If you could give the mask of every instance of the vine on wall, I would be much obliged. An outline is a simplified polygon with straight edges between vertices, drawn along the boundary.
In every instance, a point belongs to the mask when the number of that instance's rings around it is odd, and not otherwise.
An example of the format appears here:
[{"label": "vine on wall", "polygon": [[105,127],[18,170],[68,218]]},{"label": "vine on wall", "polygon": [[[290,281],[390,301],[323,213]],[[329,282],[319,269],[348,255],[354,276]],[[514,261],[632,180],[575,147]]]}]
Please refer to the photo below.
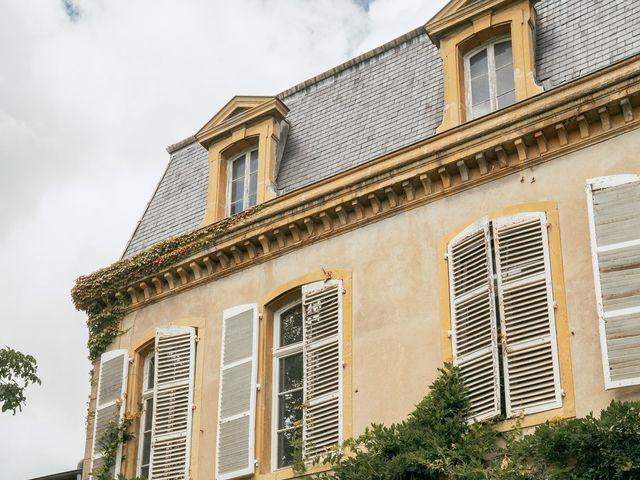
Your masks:
[{"label": "vine on wall", "polygon": [[87,324],[89,332],[88,348],[89,358],[92,362],[98,359],[116,337],[122,334],[121,323],[130,302],[128,295],[121,293],[126,287],[192,256],[203,250],[214,246],[217,240],[231,228],[241,223],[261,210],[264,206],[256,206],[232,217],[226,218],[214,224],[192,232],[159,242],[135,255],[118,261],[89,275],[79,277],[76,281],[71,293],[76,309],[86,312],[88,316]]}]

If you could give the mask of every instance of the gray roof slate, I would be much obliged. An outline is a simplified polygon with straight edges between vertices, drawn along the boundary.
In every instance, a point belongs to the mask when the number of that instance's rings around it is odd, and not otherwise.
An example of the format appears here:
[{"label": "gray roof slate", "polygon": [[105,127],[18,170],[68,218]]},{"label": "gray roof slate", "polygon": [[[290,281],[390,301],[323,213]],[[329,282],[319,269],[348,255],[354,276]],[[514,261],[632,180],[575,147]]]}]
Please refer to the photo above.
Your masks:
[{"label": "gray roof slate", "polygon": [[[287,118],[290,128],[277,180],[279,194],[288,193],[434,135],[442,117],[443,102],[441,61],[437,50],[420,27],[389,43],[283,92],[279,96],[290,109]],[[561,85],[640,52],[640,0],[540,0],[535,7],[537,12],[536,65],[538,79],[547,89]],[[171,147],[169,164],[122,256],[129,256],[161,240],[196,229],[202,221],[206,204],[208,175],[206,150],[191,138]]]}]

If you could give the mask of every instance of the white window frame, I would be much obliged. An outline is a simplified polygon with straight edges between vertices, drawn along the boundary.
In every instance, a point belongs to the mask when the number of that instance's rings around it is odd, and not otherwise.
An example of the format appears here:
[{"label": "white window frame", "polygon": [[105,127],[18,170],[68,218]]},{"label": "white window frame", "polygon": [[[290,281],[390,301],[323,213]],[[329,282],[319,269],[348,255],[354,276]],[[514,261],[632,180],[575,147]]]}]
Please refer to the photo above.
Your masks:
[{"label": "white window frame", "polygon": [[[231,216],[232,187],[233,167],[233,163],[244,157],[245,163],[243,178],[244,187],[242,201],[242,208],[239,213],[249,208],[251,165],[251,155],[254,151],[258,156],[258,148],[254,147],[249,149],[227,161],[227,169],[226,208],[226,217]],[[257,203],[257,184],[256,186],[256,205]]]},{"label": "white window frame", "polygon": [[[466,115],[467,120],[473,120],[477,118],[481,118],[481,116],[475,117],[473,113],[472,95],[470,71],[470,59],[483,50],[487,50],[488,75],[489,83],[490,110],[487,114],[498,110],[496,88],[495,45],[508,41],[511,41],[512,60],[511,58],[512,72],[515,74],[513,66],[513,43],[510,35],[505,35],[492,40],[466,53],[463,58],[464,70],[465,95]],[[514,74],[514,89],[515,87],[515,76]]]},{"label": "white window frame", "polygon": [[[144,357],[143,375],[143,379],[141,395],[141,401],[142,407],[140,417],[140,421],[138,443],[138,449],[136,463],[136,477],[142,477],[142,459],[144,447],[144,439],[147,401],[153,398],[155,387],[155,379],[153,387],[147,388],[149,377],[149,367],[152,359],[155,359],[155,350],[153,350]],[[148,462],[148,466],[151,467],[151,450]],[[153,421],[153,413],[152,415],[152,423]]]},{"label": "white window frame", "polygon": [[[279,392],[279,377],[280,373],[279,360],[298,353],[303,354],[303,340],[295,344],[282,347],[279,346],[281,318],[282,313],[298,305],[302,308],[302,298],[300,297],[277,310],[274,314],[273,343],[272,350],[272,406],[271,451],[271,470],[273,471],[291,468],[291,466],[278,467],[278,426],[279,414],[278,416],[279,404],[278,400]],[[304,369],[303,371],[303,381],[304,379]],[[304,393],[304,386],[302,390]]]}]

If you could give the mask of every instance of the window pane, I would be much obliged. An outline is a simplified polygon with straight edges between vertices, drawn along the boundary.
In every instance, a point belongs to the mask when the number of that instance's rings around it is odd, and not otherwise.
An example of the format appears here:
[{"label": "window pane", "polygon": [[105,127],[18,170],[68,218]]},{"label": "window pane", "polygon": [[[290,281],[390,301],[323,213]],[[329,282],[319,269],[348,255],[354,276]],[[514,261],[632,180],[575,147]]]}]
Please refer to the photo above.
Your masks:
[{"label": "window pane", "polygon": [[497,44],[494,46],[495,62],[495,67],[496,69],[507,66],[511,67],[512,62],[511,41],[506,41]]},{"label": "window pane", "polygon": [[500,96],[511,91],[515,89],[514,82],[514,78],[513,71],[510,65],[499,69],[496,72],[496,92],[497,96]]},{"label": "window pane", "polygon": [[233,214],[239,213],[243,210],[242,205],[242,201],[234,203],[232,203],[230,207],[230,215],[235,215]]},{"label": "window pane", "polygon": [[148,365],[147,380],[147,384],[146,389],[150,389],[153,388],[154,384],[154,380],[155,360],[155,356],[152,356],[149,361]]},{"label": "window pane", "polygon": [[249,203],[248,207],[254,206],[255,205],[257,186],[257,171],[250,174],[249,189]]},{"label": "window pane", "polygon": [[241,202],[243,198],[244,192],[244,182],[241,180],[233,180],[231,186],[231,203],[235,203],[239,201]]},{"label": "window pane", "polygon": [[141,477],[144,478],[149,478],[149,468],[150,467],[146,466],[141,469]]},{"label": "window pane", "polygon": [[488,71],[487,50],[485,49],[472,56],[469,60],[470,68],[470,75],[472,79],[480,76],[487,75]]},{"label": "window pane", "polygon": [[148,465],[150,461],[151,434],[151,432],[144,433],[143,442],[141,465]]},{"label": "window pane", "polygon": [[145,409],[144,430],[146,431],[150,431],[152,427],[153,409],[153,398],[148,398],[150,399],[146,400]]},{"label": "window pane", "polygon": [[258,152],[259,151],[255,150],[250,153],[250,173],[257,172],[258,168]]},{"label": "window pane", "polygon": [[298,304],[280,314],[280,333],[279,346],[284,346],[303,341],[302,340],[302,304]]},{"label": "window pane", "polygon": [[291,430],[287,431],[278,433],[278,443],[277,447],[278,451],[277,460],[277,468],[282,468],[291,465],[293,461],[293,449],[292,442],[294,438],[296,430]]},{"label": "window pane", "polygon": [[296,422],[302,419],[302,413],[303,393],[302,389],[296,391],[280,395],[279,398],[278,429],[283,429],[292,428],[295,426]]},{"label": "window pane", "polygon": [[490,102],[488,101],[481,104],[473,106],[473,118],[477,118],[481,116],[485,115],[491,112],[491,109]]},{"label": "window pane", "polygon": [[245,156],[243,155],[232,162],[232,180],[240,179],[244,177],[245,169]]},{"label": "window pane", "polygon": [[497,101],[498,107],[498,108],[502,108],[506,107],[515,103],[515,91],[513,90],[510,92],[508,92],[498,97]]},{"label": "window pane", "polygon": [[285,357],[280,360],[279,370],[280,374],[279,392],[283,392],[303,387],[303,357],[301,352],[290,356]]},{"label": "window pane", "polygon": [[485,76],[478,77],[471,80],[472,100],[472,105],[477,105],[485,102],[489,100],[490,96],[489,89],[489,84],[488,75],[483,75]]}]

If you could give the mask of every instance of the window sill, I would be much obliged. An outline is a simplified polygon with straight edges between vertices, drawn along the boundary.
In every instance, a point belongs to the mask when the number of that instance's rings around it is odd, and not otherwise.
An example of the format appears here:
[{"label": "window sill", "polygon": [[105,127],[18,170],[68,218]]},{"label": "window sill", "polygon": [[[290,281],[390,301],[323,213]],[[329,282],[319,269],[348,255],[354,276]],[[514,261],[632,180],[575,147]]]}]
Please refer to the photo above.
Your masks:
[{"label": "window sill", "polygon": [[571,418],[575,417],[575,410],[572,405],[566,405],[566,400],[564,405],[559,408],[532,414],[521,417],[512,418],[496,423],[496,431],[504,432],[520,428],[528,428],[542,424],[548,421],[552,422],[558,420]]},{"label": "window sill", "polygon": [[294,472],[292,468],[285,468],[266,473],[260,473],[255,476],[256,480],[287,480],[306,477],[308,475],[320,473],[328,471],[331,469],[329,465],[317,465],[308,467],[306,471],[302,472]]}]

